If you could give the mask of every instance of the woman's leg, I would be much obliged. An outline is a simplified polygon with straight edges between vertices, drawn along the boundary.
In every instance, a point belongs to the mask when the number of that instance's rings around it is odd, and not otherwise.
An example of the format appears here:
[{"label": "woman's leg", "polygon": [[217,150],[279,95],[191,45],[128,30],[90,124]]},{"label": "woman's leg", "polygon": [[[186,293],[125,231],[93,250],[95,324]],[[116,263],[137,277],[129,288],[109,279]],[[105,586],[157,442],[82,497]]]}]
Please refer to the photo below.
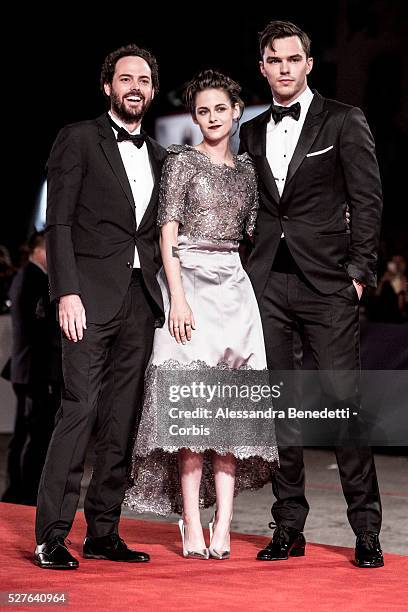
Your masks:
[{"label": "woman's leg", "polygon": [[179,470],[183,504],[183,518],[185,526],[186,542],[186,548],[191,551],[198,551],[203,550],[206,546],[201,525],[199,503],[199,495],[203,463],[203,455],[192,451],[188,449],[181,449],[178,454],[179,462]]},{"label": "woman's leg", "polygon": [[220,455],[213,453],[213,465],[216,493],[216,519],[214,528],[214,532],[211,544],[211,548],[220,552],[229,548],[229,539],[228,539],[233,511],[233,503],[235,480],[236,459],[232,454]]}]

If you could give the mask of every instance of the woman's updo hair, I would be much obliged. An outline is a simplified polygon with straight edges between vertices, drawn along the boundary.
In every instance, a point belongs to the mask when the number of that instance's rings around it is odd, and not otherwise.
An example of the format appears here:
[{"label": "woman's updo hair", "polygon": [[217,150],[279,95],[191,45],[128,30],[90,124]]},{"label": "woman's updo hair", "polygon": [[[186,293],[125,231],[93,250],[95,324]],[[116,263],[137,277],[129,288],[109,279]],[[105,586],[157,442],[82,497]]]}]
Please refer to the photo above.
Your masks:
[{"label": "woman's updo hair", "polygon": [[241,87],[238,83],[229,77],[215,70],[208,69],[197,73],[188,84],[184,92],[184,104],[192,115],[195,116],[195,102],[196,96],[199,92],[210,89],[223,89],[228,95],[232,106],[239,105],[241,118],[244,108],[244,103],[240,97]]}]

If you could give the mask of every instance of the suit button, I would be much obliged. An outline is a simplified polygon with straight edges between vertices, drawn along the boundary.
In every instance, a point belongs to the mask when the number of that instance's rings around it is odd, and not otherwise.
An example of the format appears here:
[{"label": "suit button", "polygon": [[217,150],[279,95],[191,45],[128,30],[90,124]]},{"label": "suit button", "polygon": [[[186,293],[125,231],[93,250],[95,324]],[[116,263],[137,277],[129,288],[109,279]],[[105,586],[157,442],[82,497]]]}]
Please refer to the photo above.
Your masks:
[{"label": "suit button", "polygon": [[133,264],[131,262],[127,262],[126,266],[129,268],[133,268]]},{"label": "suit button", "polygon": [[290,218],[286,215],[283,215],[282,218],[284,221],[288,221],[289,219]]}]

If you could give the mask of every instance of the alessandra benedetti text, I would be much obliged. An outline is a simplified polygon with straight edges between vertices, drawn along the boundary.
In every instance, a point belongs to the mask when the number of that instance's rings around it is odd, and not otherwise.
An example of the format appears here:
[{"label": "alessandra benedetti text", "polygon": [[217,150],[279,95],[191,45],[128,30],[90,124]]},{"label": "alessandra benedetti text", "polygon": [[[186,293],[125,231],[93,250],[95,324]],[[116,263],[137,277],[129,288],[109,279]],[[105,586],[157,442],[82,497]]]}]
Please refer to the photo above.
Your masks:
[{"label": "alessandra benedetti text", "polygon": [[[263,410],[237,410],[226,408],[219,408],[216,410],[212,410],[204,408],[197,408],[193,410],[183,410],[173,406],[168,412],[169,418],[174,419],[186,420],[195,419],[223,419],[227,420],[232,419],[300,419],[307,420],[346,419],[350,419],[350,412],[349,408],[344,408],[332,410],[326,407],[320,410],[300,410],[294,407],[290,407],[285,410],[277,410],[270,408]],[[351,413],[355,416],[357,412]]]}]

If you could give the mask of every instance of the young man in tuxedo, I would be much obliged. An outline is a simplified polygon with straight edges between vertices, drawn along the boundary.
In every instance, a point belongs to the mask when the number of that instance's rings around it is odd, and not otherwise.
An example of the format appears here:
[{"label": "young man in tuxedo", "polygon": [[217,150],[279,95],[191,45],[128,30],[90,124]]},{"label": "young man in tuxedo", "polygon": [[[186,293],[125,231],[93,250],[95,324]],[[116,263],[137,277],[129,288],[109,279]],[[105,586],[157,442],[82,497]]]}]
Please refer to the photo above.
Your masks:
[{"label": "young man in tuxedo", "polygon": [[110,105],[110,111],[96,119],[67,126],[59,132],[48,162],[48,193],[46,235],[51,297],[59,302],[59,320],[63,335],[63,359],[64,391],[40,484],[37,507],[35,563],[44,569],[76,569],[79,563],[70,553],[65,543],[77,509],[86,452],[92,429],[95,433],[95,462],[85,501],[87,529],[83,550],[84,558],[146,563],[150,557],[145,553],[131,550],[119,536],[118,526],[125,487],[129,441],[139,418],[145,368],[151,351],[154,328],[164,322],[162,299],[156,276],[159,265],[156,227],[158,186],[165,150],[141,130],[141,121],[158,90],[158,72],[156,60],[149,52],[133,44],[112,52],[105,60],[101,74],[101,87]]},{"label": "young man in tuxedo", "polygon": [[[301,369],[304,339],[308,340],[318,369],[332,371],[339,396],[333,400],[337,407],[349,406],[351,412],[359,410],[359,398],[354,386],[350,390],[342,388],[340,371],[359,370],[359,301],[364,287],[376,285],[376,266],[382,204],[381,186],[373,139],[361,109],[327,99],[309,89],[307,78],[313,67],[309,36],[291,22],[273,21],[260,34],[260,71],[269,83],[273,98],[272,108],[243,125],[241,129],[241,151],[247,151],[255,161],[259,176],[260,203],[254,247],[248,263],[248,271],[258,298],[263,324],[269,370],[294,370]],[[276,499],[271,511],[277,526],[272,541],[257,554],[259,560],[277,560],[304,555],[305,541],[302,533],[309,508],[305,495],[305,481],[300,422],[287,419],[276,424],[281,466],[273,480],[273,489]],[[348,445],[335,448],[349,521],[356,535],[356,563],[361,567],[378,567],[384,564],[378,537],[381,524],[381,505],[371,448]],[[347,207],[351,215],[350,228],[345,220]],[[300,398],[296,394],[285,398],[295,402]]]}]

